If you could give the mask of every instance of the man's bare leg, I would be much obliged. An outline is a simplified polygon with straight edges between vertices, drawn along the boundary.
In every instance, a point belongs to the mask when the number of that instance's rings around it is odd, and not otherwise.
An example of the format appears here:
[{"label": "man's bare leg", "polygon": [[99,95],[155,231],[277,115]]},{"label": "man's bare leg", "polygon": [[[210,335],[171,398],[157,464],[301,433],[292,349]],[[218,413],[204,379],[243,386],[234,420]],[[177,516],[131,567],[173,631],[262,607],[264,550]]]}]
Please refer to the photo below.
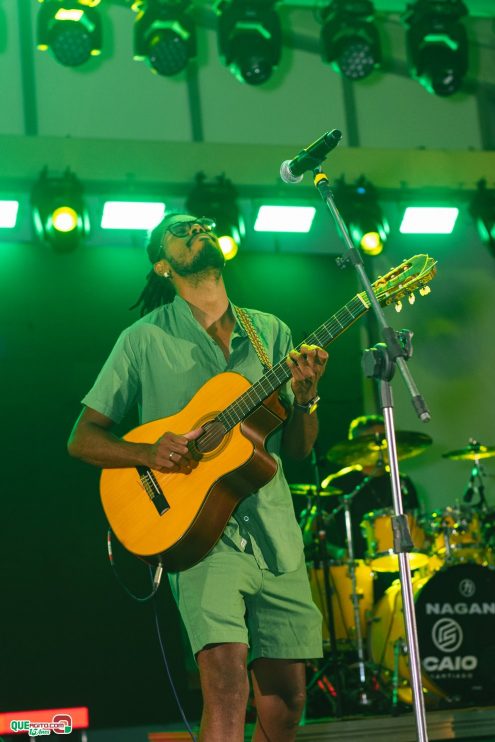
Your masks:
[{"label": "man's bare leg", "polygon": [[301,661],[261,658],[252,663],[252,680],[258,717],[252,742],[291,742],[296,739],[297,727],[303,712],[306,698],[306,682],[305,663]]},{"label": "man's bare leg", "polygon": [[245,715],[249,692],[249,684],[247,670],[247,645],[240,643],[225,643],[221,644],[209,645],[197,654],[203,700],[203,710],[199,738],[199,742],[244,742]]}]

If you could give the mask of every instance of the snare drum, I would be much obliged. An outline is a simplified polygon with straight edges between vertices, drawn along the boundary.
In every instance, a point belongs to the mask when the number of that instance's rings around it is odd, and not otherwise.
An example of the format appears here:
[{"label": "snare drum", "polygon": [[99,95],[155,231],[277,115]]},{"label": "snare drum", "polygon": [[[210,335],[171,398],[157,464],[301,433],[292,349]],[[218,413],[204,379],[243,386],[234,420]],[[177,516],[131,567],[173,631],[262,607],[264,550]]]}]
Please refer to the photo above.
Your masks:
[{"label": "snare drum", "polygon": [[[356,634],[352,596],[352,582],[348,565],[343,563],[331,563],[329,567],[329,579],[332,590],[331,602],[334,619],[336,640],[340,643],[346,643],[350,645],[354,643]],[[371,568],[361,560],[355,560],[357,594],[359,602],[359,611],[361,632],[363,639],[366,635],[368,618],[371,614],[373,603],[373,573]],[[329,645],[328,616],[325,594],[323,568],[309,567],[308,572],[313,599],[323,615],[323,643]]]},{"label": "snare drum", "polygon": [[[375,572],[394,572],[399,571],[398,557],[393,550],[393,538],[391,522],[391,518],[394,514],[392,508],[368,512],[361,523],[361,528],[367,543],[366,557]],[[409,511],[406,515],[414,547],[413,551],[408,552],[410,568],[415,569],[425,566],[429,561],[427,537],[424,530],[419,524],[414,514]]]}]

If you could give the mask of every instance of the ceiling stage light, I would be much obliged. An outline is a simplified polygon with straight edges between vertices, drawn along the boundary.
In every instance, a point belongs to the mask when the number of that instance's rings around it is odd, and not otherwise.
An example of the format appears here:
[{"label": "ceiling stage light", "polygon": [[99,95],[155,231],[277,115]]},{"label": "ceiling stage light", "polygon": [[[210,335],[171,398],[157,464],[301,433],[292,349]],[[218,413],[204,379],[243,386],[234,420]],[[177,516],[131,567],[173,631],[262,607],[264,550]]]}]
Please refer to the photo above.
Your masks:
[{"label": "ceiling stage light", "polygon": [[6,228],[10,229],[16,226],[19,203],[17,200],[0,200],[0,228]]},{"label": "ceiling stage light", "polygon": [[357,80],[367,77],[382,62],[381,46],[378,31],[373,21],[374,15],[374,8],[371,0],[333,0],[330,5],[323,9],[322,14],[321,47],[323,60],[330,64],[348,79]]},{"label": "ceiling stage light", "polygon": [[162,76],[168,77],[177,75],[187,67],[188,61],[196,56],[196,33],[194,24],[188,13],[190,4],[189,0],[175,2],[171,0],[136,0],[132,7],[137,13],[134,25],[134,59],[140,61],[146,61],[153,71]]},{"label": "ceiling stage light", "polygon": [[225,0],[218,5],[218,43],[220,55],[224,63],[239,81],[254,85],[261,85],[269,79],[280,60],[282,44],[282,37],[280,19],[274,8],[275,0]]},{"label": "ceiling stage light", "polygon": [[470,204],[469,210],[475,222],[480,238],[491,250],[495,255],[495,190],[487,188],[486,180],[482,179],[477,183],[477,190]]},{"label": "ceiling stage light", "polygon": [[140,230],[150,230],[157,226],[163,218],[165,213],[165,204],[161,202],[115,201],[108,201],[104,203],[101,224],[101,229]]},{"label": "ceiling stage light", "polygon": [[218,236],[221,248],[227,260],[234,257],[245,235],[245,225],[237,204],[237,192],[232,182],[223,175],[216,178],[208,183],[203,173],[198,173],[193,187],[186,200],[186,206],[187,212],[197,217],[205,216],[214,219],[216,225],[215,232]]},{"label": "ceiling stage light", "polygon": [[419,0],[408,6],[404,18],[407,29],[406,39],[412,75],[431,93],[441,96],[449,96],[458,91],[468,68],[468,43],[466,30],[461,20],[468,12],[463,0]]},{"label": "ceiling stage light", "polygon": [[314,207],[303,206],[263,205],[259,209],[254,227],[254,231],[265,232],[309,233],[316,210]]},{"label": "ceiling stage light", "polygon": [[414,206],[416,207],[406,207],[400,227],[400,232],[404,234],[449,234],[453,231],[459,211],[459,209],[454,207],[438,206]]},{"label": "ceiling stage light", "polygon": [[381,253],[390,231],[389,225],[380,206],[376,188],[362,175],[354,184],[346,184],[343,177],[335,182],[334,192],[335,202],[347,227],[352,240],[355,246],[360,248],[364,253],[373,256]]},{"label": "ceiling stage light", "polygon": [[35,230],[39,238],[47,242],[56,250],[60,252],[69,252],[77,248],[89,233],[89,217],[85,206],[82,186],[74,174],[68,168],[62,177],[49,176],[46,167],[34,185],[31,194],[31,200]]},{"label": "ceiling stage light", "polygon": [[63,65],[72,67],[82,65],[92,57],[101,54],[102,40],[101,20],[95,8],[102,0],[40,0],[42,4],[39,10],[37,20],[37,47],[42,51],[50,49],[58,61]]}]

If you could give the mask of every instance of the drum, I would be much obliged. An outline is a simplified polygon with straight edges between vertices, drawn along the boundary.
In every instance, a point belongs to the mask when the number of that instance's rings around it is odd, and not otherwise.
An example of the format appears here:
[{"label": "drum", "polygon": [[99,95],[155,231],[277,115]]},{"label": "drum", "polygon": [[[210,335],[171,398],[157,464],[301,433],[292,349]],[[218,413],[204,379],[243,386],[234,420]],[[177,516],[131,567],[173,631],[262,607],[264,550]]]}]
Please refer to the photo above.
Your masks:
[{"label": "drum", "polygon": [[[355,624],[352,597],[352,582],[349,572],[349,565],[342,563],[331,563],[329,567],[329,579],[332,590],[332,605],[335,627],[336,638],[338,642],[347,643],[351,646],[355,641]],[[373,574],[371,568],[361,560],[355,560],[356,572],[357,593],[359,600],[359,609],[361,633],[363,638],[367,635],[367,626],[373,604]],[[313,600],[319,608],[323,615],[323,643],[329,645],[328,616],[325,594],[323,568],[310,567],[308,571]]]},{"label": "drum", "polygon": [[[413,588],[419,647],[422,664],[422,680],[424,688],[432,694],[471,704],[492,703],[495,696],[495,674],[493,670],[495,659],[495,570],[478,564],[454,564],[426,577],[414,577]],[[410,676],[407,656],[400,652],[405,639],[400,583],[397,579],[376,606],[369,634],[369,650],[372,661],[381,667],[384,678],[391,681],[396,666],[403,701],[410,698]]]},{"label": "drum", "polygon": [[[395,514],[392,508],[368,512],[361,523],[361,528],[367,543],[367,549],[366,556],[374,571],[383,572],[399,572],[398,557],[393,550],[393,539],[391,522],[390,518]],[[425,532],[418,522],[415,515],[410,512],[406,514],[414,547],[413,551],[409,553],[409,561],[411,569],[415,569],[425,566],[429,561],[427,540]]]},{"label": "drum", "polygon": [[433,557],[431,565],[432,570],[441,567],[445,562],[456,563],[471,562],[484,563],[486,559],[482,524],[478,512],[468,507],[448,507],[441,511],[436,511],[426,516],[423,522],[424,528],[431,538]]}]

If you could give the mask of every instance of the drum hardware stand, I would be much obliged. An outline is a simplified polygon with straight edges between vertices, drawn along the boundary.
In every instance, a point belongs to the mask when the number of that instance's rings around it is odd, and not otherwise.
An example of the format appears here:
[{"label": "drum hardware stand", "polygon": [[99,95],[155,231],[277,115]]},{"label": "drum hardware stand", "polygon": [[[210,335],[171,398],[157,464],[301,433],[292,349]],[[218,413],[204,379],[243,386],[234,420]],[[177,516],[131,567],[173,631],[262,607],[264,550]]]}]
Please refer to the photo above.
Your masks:
[{"label": "drum hardware stand", "polygon": [[[478,495],[479,502],[472,506],[473,507],[483,510],[487,510],[487,503],[485,495],[485,490],[483,478],[483,468],[480,464],[480,459],[475,456],[467,487],[462,500],[467,504],[470,504],[475,494]],[[474,447],[479,445],[477,441],[471,438],[469,442]]]},{"label": "drum hardware stand", "polygon": [[403,638],[398,638],[394,643],[394,661],[392,685],[392,715],[395,716],[398,714],[399,695],[399,663],[400,657],[407,654],[407,647]]},{"label": "drum hardware stand", "polygon": [[[333,590],[330,584],[329,571],[329,563],[326,539],[326,531],[323,521],[320,492],[321,480],[315,448],[313,447],[311,454],[311,463],[313,470],[313,476],[315,484],[316,524],[318,540],[318,561],[321,565],[323,571],[325,602],[327,613],[327,622],[330,644],[330,660],[323,669],[322,673],[330,666],[334,671],[335,689],[336,693],[335,700],[335,716],[340,719],[343,715],[343,687],[341,671],[341,661],[338,650],[337,645],[332,599]],[[308,510],[311,514],[312,507]]]},{"label": "drum hardware stand", "polygon": [[363,362],[365,374],[380,381],[379,388],[387,441],[394,509],[395,515],[391,517],[394,542],[394,552],[398,554],[404,615],[410,666],[412,692],[418,742],[428,742],[424,697],[422,690],[421,671],[410,567],[407,554],[413,547],[407,519],[403,512],[393,414],[393,400],[390,382],[397,365],[410,393],[416,413],[423,422],[429,421],[431,417],[428,409],[414,382],[406,363],[412,353],[412,332],[406,331],[397,334],[388,324],[365,271],[362,256],[353,243],[346,225],[334,201],[328,179],[319,165],[313,171],[314,183],[322,199],[330,211],[347,248],[345,254],[336,260],[342,269],[352,264],[356,270],[374,312],[385,343],[380,343],[364,353]]}]

